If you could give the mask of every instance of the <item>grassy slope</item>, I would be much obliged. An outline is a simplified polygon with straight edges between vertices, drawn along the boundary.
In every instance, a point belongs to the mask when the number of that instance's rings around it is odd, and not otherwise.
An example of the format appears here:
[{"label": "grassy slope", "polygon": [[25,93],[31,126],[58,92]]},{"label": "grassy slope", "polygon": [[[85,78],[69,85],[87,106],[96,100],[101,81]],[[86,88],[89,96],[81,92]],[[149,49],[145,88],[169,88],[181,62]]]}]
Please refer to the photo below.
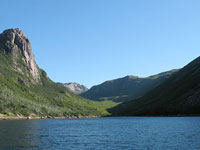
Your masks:
[{"label": "grassy slope", "polygon": [[29,83],[29,79],[28,75],[29,73],[25,70],[23,70],[23,62],[18,62],[18,66],[24,71],[24,75],[21,74],[13,69],[13,64],[12,60],[10,56],[6,54],[0,54],[0,114],[11,115],[9,114],[28,116],[32,113],[38,116],[48,116],[46,115],[55,116],[101,116],[108,115],[108,112],[105,110],[108,108],[116,105],[115,103],[109,102],[102,102],[104,103],[95,102],[82,98],[70,92],[68,89],[53,82],[48,78],[47,79],[46,74],[42,69],[41,72],[42,85],[35,85],[29,84],[25,85],[19,82],[18,77]]},{"label": "grassy slope", "polygon": [[200,57],[195,60],[176,73],[172,76],[166,81],[162,84],[147,94],[143,97],[136,100],[129,101],[109,110],[114,115],[124,115],[128,116],[135,115],[183,115],[200,114]]},{"label": "grassy slope", "polygon": [[107,81],[99,85],[95,86],[94,86],[86,92],[80,95],[86,98],[98,101],[108,100],[109,101],[120,102],[124,102],[129,100],[136,99],[142,96],[148,92],[153,89],[160,84],[170,77],[171,75],[177,71],[178,70],[170,70],[172,71],[165,72],[152,76],[145,78],[141,78],[132,76],[128,76],[121,78],[109,81]]}]

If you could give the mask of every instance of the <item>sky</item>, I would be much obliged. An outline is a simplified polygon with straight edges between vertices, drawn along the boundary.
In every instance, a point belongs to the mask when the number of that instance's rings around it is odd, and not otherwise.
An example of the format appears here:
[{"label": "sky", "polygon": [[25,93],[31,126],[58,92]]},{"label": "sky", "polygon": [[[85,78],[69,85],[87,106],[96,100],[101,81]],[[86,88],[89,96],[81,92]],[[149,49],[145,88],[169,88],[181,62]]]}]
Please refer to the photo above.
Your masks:
[{"label": "sky", "polygon": [[194,59],[199,56],[200,50],[200,0],[41,0],[20,0],[16,1],[12,0],[0,0],[0,16],[1,20],[0,27],[0,32],[10,28],[19,28],[24,31],[31,43],[36,61],[40,68],[44,69],[52,80],[56,82],[77,82],[88,87],[99,84],[105,81],[122,77],[128,75],[132,75],[144,77],[173,69],[180,68],[184,66]]}]

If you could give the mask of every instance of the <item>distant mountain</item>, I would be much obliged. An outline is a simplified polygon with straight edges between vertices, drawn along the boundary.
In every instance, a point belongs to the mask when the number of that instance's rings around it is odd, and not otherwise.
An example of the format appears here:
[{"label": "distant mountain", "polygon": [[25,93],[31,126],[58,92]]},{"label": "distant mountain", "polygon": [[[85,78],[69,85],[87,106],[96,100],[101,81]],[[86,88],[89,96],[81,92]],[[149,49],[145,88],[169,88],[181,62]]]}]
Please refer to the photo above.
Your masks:
[{"label": "distant mountain", "polygon": [[118,102],[126,101],[130,99],[134,99],[138,98],[142,96],[157,86],[170,77],[173,73],[177,72],[177,70],[170,70],[172,71],[164,72],[159,74],[144,78],[142,78],[135,76],[128,76],[121,78],[113,80],[107,81],[99,85],[94,86],[86,92],[81,94],[82,97],[87,98],[93,100],[99,101],[108,100]]},{"label": "distant mountain", "polygon": [[121,104],[116,107],[109,110],[114,115],[118,115],[122,116],[123,115],[127,116],[148,115],[191,115],[200,114],[200,57],[199,57],[193,61],[176,73],[174,74],[168,79],[144,96],[138,99],[126,102]]},{"label": "distant mountain", "polygon": [[89,90],[88,89],[86,86],[82,85],[78,84],[80,83],[70,82],[72,83],[58,83],[61,84],[66,87],[71,91],[76,94],[80,94]]},{"label": "distant mountain", "polygon": [[28,116],[32,115],[37,116],[101,116],[107,113],[104,108],[102,108],[100,103],[98,103],[84,99],[74,94],[65,87],[59,85],[49,79],[45,71],[39,68],[35,61],[34,55],[32,51],[31,45],[29,40],[24,33],[24,32],[19,29],[8,29],[3,32],[0,36],[0,116],[4,115],[11,116]]}]

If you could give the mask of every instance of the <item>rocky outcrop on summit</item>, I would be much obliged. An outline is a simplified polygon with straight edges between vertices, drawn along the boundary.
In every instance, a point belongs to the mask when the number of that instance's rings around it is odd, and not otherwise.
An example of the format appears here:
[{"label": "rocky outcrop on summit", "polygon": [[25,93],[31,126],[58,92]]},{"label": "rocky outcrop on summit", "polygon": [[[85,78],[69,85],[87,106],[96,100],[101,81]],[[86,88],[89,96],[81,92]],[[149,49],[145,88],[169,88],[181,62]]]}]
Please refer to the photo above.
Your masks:
[{"label": "rocky outcrop on summit", "polygon": [[0,52],[2,53],[6,53],[11,55],[13,59],[14,65],[13,67],[18,71],[23,74],[22,68],[18,67],[18,61],[23,61],[24,66],[28,72],[29,72],[32,79],[31,80],[32,83],[39,83],[40,79],[40,74],[39,69],[35,61],[34,55],[32,51],[31,45],[29,41],[29,40],[24,33],[24,32],[17,28],[18,29],[10,29],[6,30],[1,34],[0,35],[0,48],[1,46]]},{"label": "rocky outcrop on summit", "polygon": [[78,84],[79,83],[72,82],[71,83],[67,83],[61,84],[66,87],[71,91],[76,94],[80,94],[89,90],[88,89],[86,86]]}]

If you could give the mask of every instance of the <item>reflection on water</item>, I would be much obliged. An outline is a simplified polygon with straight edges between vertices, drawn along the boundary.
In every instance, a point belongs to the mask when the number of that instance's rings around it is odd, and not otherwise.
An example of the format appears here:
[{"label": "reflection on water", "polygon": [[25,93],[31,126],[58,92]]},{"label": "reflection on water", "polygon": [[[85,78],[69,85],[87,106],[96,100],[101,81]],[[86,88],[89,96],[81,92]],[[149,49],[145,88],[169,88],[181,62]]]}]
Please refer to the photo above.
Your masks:
[{"label": "reflection on water", "polygon": [[74,150],[85,149],[110,150],[133,149],[144,150],[148,149],[163,150],[171,150],[175,149],[188,150],[200,150],[200,117],[123,117],[117,118],[107,118],[85,119],[62,119],[30,120],[22,120],[0,121],[0,149],[5,150],[10,150],[21,149],[19,150],[44,149],[52,150],[59,149],[67,149]]},{"label": "reflection on water", "polygon": [[40,138],[38,138],[39,132],[40,127],[42,122],[40,122],[32,120],[9,120],[7,121],[0,121],[0,145],[1,149],[25,149],[30,148],[30,149],[35,147],[36,149],[40,144]]}]

